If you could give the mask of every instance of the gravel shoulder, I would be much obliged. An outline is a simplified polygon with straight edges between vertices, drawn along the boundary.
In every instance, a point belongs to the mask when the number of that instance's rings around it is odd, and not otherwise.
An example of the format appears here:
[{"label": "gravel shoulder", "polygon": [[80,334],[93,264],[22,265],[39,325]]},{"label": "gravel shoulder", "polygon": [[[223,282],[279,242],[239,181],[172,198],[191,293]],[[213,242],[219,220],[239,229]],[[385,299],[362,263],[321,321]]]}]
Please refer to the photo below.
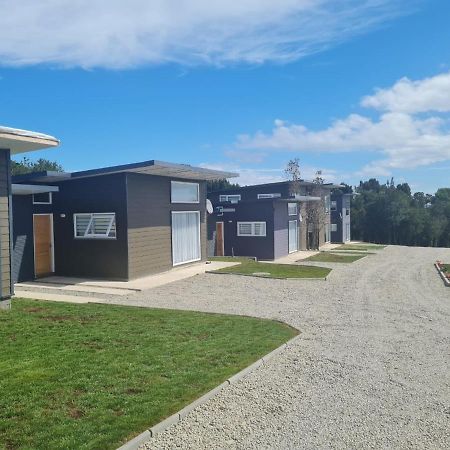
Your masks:
[{"label": "gravel shoulder", "polygon": [[257,316],[281,320],[301,330],[301,338],[265,365],[194,411],[179,424],[171,427],[142,447],[149,449],[171,449],[175,448],[278,449],[344,448],[375,449],[386,448],[445,449],[450,441],[450,289],[444,286],[433,265],[436,259],[450,260],[450,249],[388,247],[383,250],[351,264],[333,264],[334,269],[327,280],[270,280],[250,277],[202,275],[124,298],[115,298],[114,302],[141,306],[196,310]]}]

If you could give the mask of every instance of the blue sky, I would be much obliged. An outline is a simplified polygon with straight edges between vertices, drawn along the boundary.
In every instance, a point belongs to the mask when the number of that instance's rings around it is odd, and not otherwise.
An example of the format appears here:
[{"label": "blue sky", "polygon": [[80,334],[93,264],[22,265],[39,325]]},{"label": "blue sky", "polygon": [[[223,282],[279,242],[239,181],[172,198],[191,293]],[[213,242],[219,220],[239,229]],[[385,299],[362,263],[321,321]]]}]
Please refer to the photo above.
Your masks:
[{"label": "blue sky", "polygon": [[[329,181],[355,183],[372,176],[385,180],[393,175],[397,182],[409,181],[414,190],[431,191],[450,184],[450,26],[450,2],[443,0],[414,1],[343,0],[338,11],[328,1],[280,0],[280,11],[270,11],[270,2],[243,0],[244,10],[228,10],[225,2],[218,1],[223,7],[209,11],[209,2],[194,0],[197,9],[186,11],[181,20],[173,10],[157,16],[153,9],[125,21],[113,19],[124,16],[117,1],[110,2],[111,16],[104,25],[106,37],[95,32],[82,9],[69,16],[79,27],[74,34],[70,29],[72,21],[53,35],[48,30],[49,10],[39,10],[31,1],[26,18],[20,5],[8,24],[0,22],[0,28],[13,27],[15,21],[30,21],[28,36],[11,33],[0,45],[0,124],[43,132],[56,136],[62,143],[59,149],[39,152],[32,155],[59,161],[66,170],[78,170],[151,159],[157,159],[239,171],[242,175],[238,183],[273,182],[283,177],[282,170],[289,158],[300,157],[304,177],[311,177],[316,169],[321,169]],[[167,40],[168,31],[181,24],[184,32]],[[69,12],[55,11],[53,19],[64,23]],[[100,11],[107,6],[103,0],[91,0]],[[188,19],[197,16],[201,9],[205,23]]]}]

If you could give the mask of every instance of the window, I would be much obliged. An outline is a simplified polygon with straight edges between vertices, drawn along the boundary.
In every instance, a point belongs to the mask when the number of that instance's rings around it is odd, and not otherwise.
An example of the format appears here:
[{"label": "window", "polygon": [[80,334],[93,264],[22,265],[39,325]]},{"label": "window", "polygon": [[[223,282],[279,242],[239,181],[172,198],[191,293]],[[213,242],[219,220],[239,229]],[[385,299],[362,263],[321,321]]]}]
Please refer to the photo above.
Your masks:
[{"label": "window", "polygon": [[331,224],[331,231],[333,232],[337,232],[337,224]]},{"label": "window", "polygon": [[297,215],[298,211],[297,207],[297,203],[288,203],[288,215]]},{"label": "window", "polygon": [[350,209],[348,208],[346,208],[345,212],[346,216],[350,215]]},{"label": "window", "polygon": [[335,201],[331,201],[331,211],[336,211],[337,209],[337,202]]},{"label": "window", "polygon": [[81,213],[79,214],[74,214],[74,234],[75,238],[84,239],[116,239],[116,222],[115,213]]},{"label": "window", "polygon": [[199,183],[184,182],[172,181],[171,184],[171,203],[199,203]]},{"label": "window", "polygon": [[32,200],[33,204],[52,204],[52,192],[46,192],[44,193],[37,193],[32,195]]},{"label": "window", "polygon": [[324,197],[325,211],[327,214],[330,210],[330,196],[328,195]]},{"label": "window", "polygon": [[281,197],[281,193],[263,193],[261,194],[257,194],[257,198],[260,199],[264,199],[277,198]]},{"label": "window", "polygon": [[237,236],[250,236],[255,237],[262,236],[262,237],[266,236],[266,222],[237,222]]},{"label": "window", "polygon": [[222,202],[238,203],[241,199],[241,195],[237,194],[228,194],[226,195],[220,195],[219,197],[219,201]]}]

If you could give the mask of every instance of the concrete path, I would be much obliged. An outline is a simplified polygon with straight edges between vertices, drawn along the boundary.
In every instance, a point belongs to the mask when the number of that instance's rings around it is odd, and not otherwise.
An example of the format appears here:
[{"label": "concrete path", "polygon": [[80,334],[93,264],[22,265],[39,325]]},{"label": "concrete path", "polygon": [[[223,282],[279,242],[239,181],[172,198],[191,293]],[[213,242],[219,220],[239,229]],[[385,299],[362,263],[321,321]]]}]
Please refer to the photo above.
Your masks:
[{"label": "concrete path", "polygon": [[52,300],[80,303],[83,295],[86,302],[90,300],[100,302],[105,298],[109,298],[117,296],[128,296],[141,291],[165,285],[201,274],[203,274],[207,271],[220,269],[238,264],[234,262],[222,262],[218,261],[208,262],[202,262],[173,269],[169,271],[136,279],[131,281],[112,281],[96,279],[56,276],[51,276],[28,282],[15,284],[15,293],[16,297]]},{"label": "concrete path", "polygon": [[302,330],[301,339],[269,363],[193,412],[180,423],[172,427],[146,444],[146,448],[157,449],[248,449],[449,449],[450,437],[450,290],[444,286],[433,265],[435,259],[450,260],[450,250],[396,247],[390,247],[353,264],[344,264],[333,271],[327,282],[269,280],[237,276],[219,277],[207,274],[127,297],[117,297],[115,302],[148,306],[198,310],[268,317],[285,321]]}]

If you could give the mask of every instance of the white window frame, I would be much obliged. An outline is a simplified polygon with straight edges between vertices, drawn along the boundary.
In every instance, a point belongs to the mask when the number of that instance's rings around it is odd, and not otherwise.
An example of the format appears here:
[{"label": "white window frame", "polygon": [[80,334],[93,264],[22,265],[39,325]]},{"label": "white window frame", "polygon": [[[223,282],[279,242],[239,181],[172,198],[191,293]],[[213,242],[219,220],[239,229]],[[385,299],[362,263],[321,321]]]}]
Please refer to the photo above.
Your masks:
[{"label": "white window frame", "polygon": [[330,201],[330,210],[333,211],[337,211],[337,201],[332,201],[334,200]]},{"label": "white window frame", "polygon": [[[173,244],[171,244],[172,248],[172,266],[175,267],[180,265],[187,264],[198,261],[200,261],[202,257],[201,244],[201,218],[200,211],[171,211],[171,216],[172,216],[176,214],[194,213],[197,215],[199,227],[198,225],[198,236],[199,248],[198,246],[200,256],[201,257],[190,260],[176,263],[173,262],[175,258],[175,250]],[[173,226],[171,222],[171,239],[173,239]]]},{"label": "white window frame", "polygon": [[327,196],[324,196],[324,205],[325,213],[329,213],[331,208],[330,203],[331,205],[331,199],[329,195],[325,195]]},{"label": "white window frame", "polygon": [[[110,212],[106,212],[104,213],[74,213],[73,217],[74,239],[83,239],[85,240],[94,239],[117,240],[117,230],[116,213]],[[89,229],[92,222],[95,216],[99,216],[100,215],[102,216],[107,215],[113,215],[114,220],[116,229],[116,236],[108,236],[110,232],[112,227],[113,221],[109,224],[106,234],[86,234]],[[87,216],[91,216],[90,221],[87,227],[86,226],[86,231],[84,236],[77,236],[77,216],[83,216],[81,215]]]},{"label": "white window frame", "polygon": [[[288,223],[288,252],[289,254],[297,252],[299,249],[299,237],[298,232],[299,234],[298,225],[298,221],[296,220],[289,220]],[[290,241],[290,225],[291,223],[295,223],[296,235],[296,249],[294,250],[290,250],[289,247],[291,242]]]},{"label": "white window frame", "polygon": [[[192,182],[172,181],[171,182],[171,203],[174,204],[200,204],[200,200],[199,183]],[[195,201],[178,201],[173,199],[173,190],[172,186],[176,184],[181,185],[196,185],[197,189],[197,200]]]},{"label": "white window frame", "polygon": [[[298,203],[294,202],[288,202],[287,205],[288,211],[288,215],[291,216],[297,216],[298,214]],[[292,205],[295,205],[295,211],[294,213],[290,212],[290,207],[291,209]]]},{"label": "white window frame", "polygon": [[339,231],[337,229],[337,224],[335,223],[331,223],[331,232],[335,232]]},{"label": "white window frame", "polygon": [[[251,222],[247,221],[240,221],[242,222],[237,222],[237,236],[242,237],[266,237],[267,235],[267,223],[264,221],[255,221]],[[242,224],[251,225],[251,234],[241,234],[240,231],[240,225]],[[257,224],[261,225],[264,224],[264,234],[255,234],[255,225]]]},{"label": "white window frame", "polygon": [[[219,197],[219,202],[231,202],[229,203],[235,204],[241,201],[241,195],[239,194],[220,194]],[[232,197],[234,199],[229,199]]]},{"label": "white window frame", "polygon": [[42,192],[37,194],[44,194],[48,193],[49,195],[49,202],[41,202],[35,201],[35,194],[32,194],[32,204],[37,205],[51,205],[52,203],[52,192]]},{"label": "white window frame", "polygon": [[257,198],[260,199],[281,198],[281,193],[260,193],[262,194],[257,194]]}]

